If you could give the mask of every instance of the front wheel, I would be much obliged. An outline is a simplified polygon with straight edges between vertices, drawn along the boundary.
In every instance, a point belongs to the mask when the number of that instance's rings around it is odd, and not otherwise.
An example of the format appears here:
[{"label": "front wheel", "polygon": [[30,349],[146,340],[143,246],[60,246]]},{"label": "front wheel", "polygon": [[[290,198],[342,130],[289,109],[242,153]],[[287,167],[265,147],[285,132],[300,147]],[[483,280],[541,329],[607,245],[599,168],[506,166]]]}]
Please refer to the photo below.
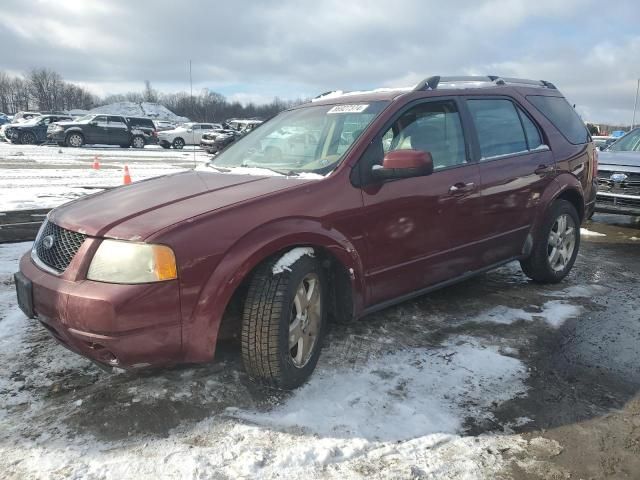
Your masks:
[{"label": "front wheel", "polygon": [[141,149],[145,147],[145,142],[144,138],[139,136],[135,136],[132,140],[131,146],[137,149]]},{"label": "front wheel", "polygon": [[23,144],[35,144],[36,142],[36,138],[34,134],[30,132],[24,132],[20,137],[20,143]]},{"label": "front wheel", "polygon": [[78,133],[72,133],[67,136],[66,141],[67,146],[72,147],[81,147],[84,143],[84,139],[82,135]]},{"label": "front wheel", "polygon": [[183,139],[181,138],[176,138],[173,142],[173,147],[176,149],[183,149],[185,145],[185,143]]},{"label": "front wheel", "polygon": [[535,242],[530,256],[520,262],[523,272],[532,280],[542,283],[558,283],[568,274],[574,264],[578,253],[580,242],[580,220],[576,209],[570,202],[563,200],[556,200],[551,206]]},{"label": "front wheel", "polygon": [[269,386],[282,389],[293,389],[304,383],[314,370],[320,354],[326,321],[326,276],[320,264],[314,259],[304,255],[290,266],[290,270],[275,274],[272,272],[273,263],[267,262],[258,268],[251,281],[244,306],[241,335],[242,355],[243,363],[249,376]]}]

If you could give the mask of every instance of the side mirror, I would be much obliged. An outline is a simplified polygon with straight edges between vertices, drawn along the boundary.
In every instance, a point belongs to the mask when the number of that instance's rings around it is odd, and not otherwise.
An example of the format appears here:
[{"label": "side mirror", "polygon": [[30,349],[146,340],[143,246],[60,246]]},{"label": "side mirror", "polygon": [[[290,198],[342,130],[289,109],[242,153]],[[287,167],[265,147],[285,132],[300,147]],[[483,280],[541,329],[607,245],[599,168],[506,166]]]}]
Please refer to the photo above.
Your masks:
[{"label": "side mirror", "polygon": [[430,175],[433,171],[433,160],[430,152],[426,152],[419,150],[406,149],[404,150],[397,150],[387,153],[384,157],[382,165],[374,165],[371,172],[373,177],[380,180],[407,178]]},{"label": "side mirror", "polygon": [[190,133],[194,130],[191,129],[187,129],[187,132]]}]

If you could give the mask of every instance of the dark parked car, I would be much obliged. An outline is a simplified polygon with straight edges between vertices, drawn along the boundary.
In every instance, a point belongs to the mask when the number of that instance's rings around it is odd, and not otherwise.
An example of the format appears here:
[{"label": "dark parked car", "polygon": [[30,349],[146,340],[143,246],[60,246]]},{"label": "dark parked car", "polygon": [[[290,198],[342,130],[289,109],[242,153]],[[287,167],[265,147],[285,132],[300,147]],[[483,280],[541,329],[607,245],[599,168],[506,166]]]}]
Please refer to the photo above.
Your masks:
[{"label": "dark parked car", "polygon": [[61,121],[67,121],[73,118],[68,115],[43,115],[34,117],[29,120],[20,123],[12,124],[5,128],[5,137],[13,143],[28,144],[39,144],[47,141],[47,130],[51,124]]},{"label": "dark parked car", "polygon": [[144,148],[148,141],[149,135],[142,129],[130,123],[122,116],[99,114],[91,114],[74,120],[52,124],[48,130],[47,138],[61,146],[78,147],[87,144],[118,145],[122,147]]},{"label": "dark parked car", "polygon": [[640,216],[640,127],[631,131],[611,145],[606,151],[600,152],[598,174],[598,190],[596,208],[598,212]]},{"label": "dark parked car", "polygon": [[217,153],[222,150],[242,136],[242,133],[232,129],[218,129],[203,133],[202,138],[199,146],[208,153],[213,154]]},{"label": "dark parked car", "polygon": [[[429,77],[412,91],[401,90],[325,96],[283,112],[231,145],[207,167],[120,187],[55,208],[44,222],[30,253],[23,256],[15,278],[19,304],[29,317],[36,317],[61,344],[102,364],[127,368],[213,360],[218,338],[237,329],[240,335],[243,364],[252,378],[283,389],[301,385],[316,366],[329,319],[347,321],[518,259],[525,273],[537,282],[560,282],[574,265],[580,242],[580,225],[595,203],[595,148],[582,121],[557,89],[548,82],[491,77]],[[308,132],[318,141],[313,155],[285,151],[274,157],[264,146],[280,131]]]}]

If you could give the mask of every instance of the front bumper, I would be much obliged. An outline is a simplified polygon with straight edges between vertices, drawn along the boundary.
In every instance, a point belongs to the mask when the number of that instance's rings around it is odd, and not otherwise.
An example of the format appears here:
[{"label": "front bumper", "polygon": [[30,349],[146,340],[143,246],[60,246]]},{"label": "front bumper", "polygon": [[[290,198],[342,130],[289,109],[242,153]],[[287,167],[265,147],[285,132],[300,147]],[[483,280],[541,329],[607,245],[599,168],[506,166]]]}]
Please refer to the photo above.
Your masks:
[{"label": "front bumper", "polygon": [[29,253],[25,254],[20,261],[20,273],[32,284],[32,303],[35,318],[65,347],[100,364],[125,368],[135,368],[170,364],[178,362],[181,352],[181,332],[179,290],[178,281],[136,285],[120,285],[84,280],[80,272],[88,267],[82,264],[82,257],[90,250],[95,239],[87,239],[65,272],[60,276],[49,273],[36,266]]},{"label": "front bumper", "polygon": [[640,196],[624,194],[603,192],[598,192],[596,198],[595,212],[618,214],[637,216],[640,216]]}]

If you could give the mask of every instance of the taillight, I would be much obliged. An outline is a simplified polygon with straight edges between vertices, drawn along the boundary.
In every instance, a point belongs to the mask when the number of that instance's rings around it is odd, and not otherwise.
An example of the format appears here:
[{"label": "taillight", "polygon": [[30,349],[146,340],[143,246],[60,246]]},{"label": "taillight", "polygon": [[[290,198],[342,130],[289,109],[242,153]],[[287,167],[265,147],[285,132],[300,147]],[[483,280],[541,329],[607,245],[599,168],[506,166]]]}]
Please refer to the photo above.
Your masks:
[{"label": "taillight", "polygon": [[157,130],[153,130],[152,132],[152,136],[155,137],[159,136],[158,135]]}]

